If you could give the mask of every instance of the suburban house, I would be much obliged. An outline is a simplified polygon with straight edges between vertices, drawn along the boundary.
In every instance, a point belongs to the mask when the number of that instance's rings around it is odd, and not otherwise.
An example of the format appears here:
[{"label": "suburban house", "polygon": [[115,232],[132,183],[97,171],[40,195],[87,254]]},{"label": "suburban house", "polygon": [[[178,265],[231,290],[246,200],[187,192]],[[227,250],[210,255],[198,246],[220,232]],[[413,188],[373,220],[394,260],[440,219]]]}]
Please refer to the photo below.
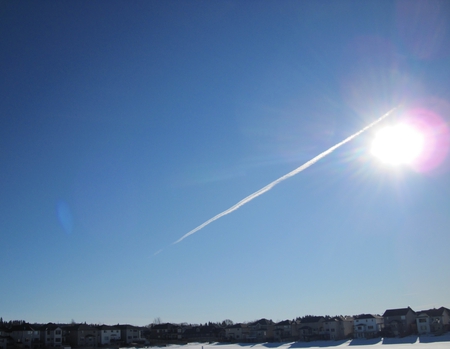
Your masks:
[{"label": "suburban house", "polygon": [[321,316],[306,316],[297,323],[299,340],[304,341],[308,341],[322,339],[324,334],[323,325],[325,318]]},{"label": "suburban house", "polygon": [[415,332],[416,324],[416,312],[409,307],[405,308],[391,309],[387,309],[383,315],[384,321],[384,332],[389,336],[398,336],[403,337],[411,334]]},{"label": "suburban house", "polygon": [[247,339],[248,341],[257,342],[262,342],[267,340],[273,338],[273,320],[268,320],[264,318],[248,324],[247,326],[248,330],[248,334]]},{"label": "suburban house", "polygon": [[237,341],[237,342],[246,340],[247,331],[246,330],[246,325],[242,324],[236,324],[228,326],[225,329],[225,339],[228,341]]},{"label": "suburban house", "polygon": [[292,324],[293,322],[289,320],[284,320],[274,325],[273,336],[274,340],[279,342],[295,340],[293,339],[292,330]]},{"label": "suburban house", "polygon": [[42,344],[46,347],[51,347],[58,348],[62,346],[63,340],[63,332],[62,328],[58,325],[52,323],[48,323],[48,324],[41,327],[40,330],[40,340]]},{"label": "suburban house", "polygon": [[121,337],[121,341],[125,342],[127,344],[136,343],[140,343],[146,341],[142,338],[141,333],[141,328],[136,326],[128,325],[117,325],[116,327],[121,330],[120,331]]},{"label": "suburban house", "polygon": [[337,316],[323,320],[323,329],[326,339],[337,340],[348,338],[352,334],[353,330],[353,318],[348,316]]},{"label": "suburban house", "polygon": [[354,316],[353,325],[354,338],[373,338],[378,336],[384,325],[384,321],[382,316],[369,314],[363,314]]},{"label": "suburban house", "polygon": [[168,323],[162,324],[156,324],[152,326],[150,330],[150,334],[149,338],[159,340],[167,340],[172,341],[181,340],[184,330],[182,326],[174,324]]},{"label": "suburban house", "polygon": [[213,324],[205,325],[196,326],[185,330],[184,333],[183,338],[189,341],[202,342],[213,342],[222,340],[225,336],[225,330],[221,327],[217,325]]},{"label": "suburban house", "polygon": [[434,334],[438,335],[450,330],[450,309],[443,307],[436,309],[431,309],[417,312],[417,316],[416,320],[417,328],[419,335],[428,334]]},{"label": "suburban house", "polygon": [[11,336],[10,337],[10,332],[11,331],[7,330],[0,325],[0,349],[6,349],[13,346],[13,340]]},{"label": "suburban house", "polygon": [[34,328],[30,324],[24,323],[23,324],[15,325],[10,328],[10,335],[13,339],[15,345],[19,345],[25,348],[33,348],[39,345],[40,339],[40,331]]},{"label": "suburban house", "polygon": [[69,344],[73,347],[81,347],[79,346],[85,347],[90,346],[88,347],[93,347],[97,346],[97,329],[92,326],[84,324],[77,324],[63,328],[65,340]]},{"label": "suburban house", "polygon": [[121,330],[116,326],[100,325],[102,326],[97,326],[97,334],[98,338],[97,341],[99,345],[106,345],[119,342],[121,339]]}]

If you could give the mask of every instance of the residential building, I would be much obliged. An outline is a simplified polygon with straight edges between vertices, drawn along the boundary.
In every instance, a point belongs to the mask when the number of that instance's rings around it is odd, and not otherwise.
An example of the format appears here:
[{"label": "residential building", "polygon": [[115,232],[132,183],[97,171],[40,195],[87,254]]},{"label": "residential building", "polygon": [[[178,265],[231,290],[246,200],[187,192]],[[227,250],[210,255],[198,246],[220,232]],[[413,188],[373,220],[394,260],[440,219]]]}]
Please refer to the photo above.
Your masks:
[{"label": "residential building", "polygon": [[349,338],[353,332],[353,318],[348,316],[338,316],[330,318],[323,320],[323,330],[326,339],[337,340]]},{"label": "residential building", "polygon": [[313,340],[324,339],[323,323],[325,320],[325,318],[321,316],[306,316],[299,321],[298,325],[297,323],[298,339],[301,341],[309,341]]},{"label": "residential building", "polygon": [[384,321],[382,316],[369,314],[361,314],[354,317],[353,323],[354,329],[353,328],[354,338],[367,338],[365,339],[377,337],[381,334],[380,333],[384,326]]},{"label": "residential building", "polygon": [[115,326],[114,326],[103,325],[95,327],[97,328],[97,337],[98,335],[97,341],[99,345],[107,345],[120,342],[121,338],[121,331],[119,327]]},{"label": "residential building", "polygon": [[242,342],[246,340],[246,325],[242,324],[236,324],[228,326],[225,329],[225,338],[227,341],[238,342]]},{"label": "residential building", "polygon": [[217,325],[213,324],[207,324],[203,325],[195,326],[185,330],[183,334],[183,338],[188,341],[195,342],[214,342],[223,340],[225,337],[225,330],[221,327]]},{"label": "residential building", "polygon": [[40,339],[42,344],[46,347],[58,348],[62,346],[63,340],[63,332],[62,328],[58,325],[52,323],[48,323],[48,324],[41,327],[40,330]]},{"label": "residential building", "polygon": [[268,320],[263,318],[254,322],[247,324],[248,332],[247,340],[253,342],[263,342],[269,339],[273,339],[273,331],[274,325],[272,320]]},{"label": "residential building", "polygon": [[284,342],[295,340],[293,337],[292,332],[292,327],[293,321],[289,320],[284,320],[274,325],[273,336],[273,337],[275,341]]},{"label": "residential building", "polygon": [[174,341],[181,340],[183,335],[184,329],[182,326],[174,324],[168,323],[158,324],[153,325],[150,329],[150,334],[149,339],[153,340],[164,341]]},{"label": "residential building", "polygon": [[97,346],[97,336],[98,338],[97,330],[95,327],[85,324],[74,324],[76,325],[68,326],[63,328],[63,335],[67,343],[74,347],[93,347]]},{"label": "residential building", "polygon": [[425,310],[417,312],[417,316],[416,320],[417,328],[419,335],[428,334],[441,334],[450,330],[450,309],[443,307],[437,309],[433,309]]},{"label": "residential building", "polygon": [[29,324],[24,323],[22,324],[15,325],[10,328],[10,334],[14,341],[15,345],[19,345],[23,347],[23,348],[27,348],[31,349],[39,345],[40,337],[40,332]]},{"label": "residential building", "polygon": [[115,327],[118,327],[121,331],[121,340],[127,344],[144,342],[145,340],[141,335],[141,328],[139,327],[134,326],[130,325],[119,325]]},{"label": "residential building", "polygon": [[389,336],[395,336],[403,337],[411,334],[415,332],[416,328],[416,312],[409,307],[405,308],[391,309],[387,309],[383,315],[384,321],[384,332]]},{"label": "residential building", "polygon": [[10,331],[5,328],[0,324],[0,349],[7,349],[13,346],[13,340],[11,336],[10,335]]}]

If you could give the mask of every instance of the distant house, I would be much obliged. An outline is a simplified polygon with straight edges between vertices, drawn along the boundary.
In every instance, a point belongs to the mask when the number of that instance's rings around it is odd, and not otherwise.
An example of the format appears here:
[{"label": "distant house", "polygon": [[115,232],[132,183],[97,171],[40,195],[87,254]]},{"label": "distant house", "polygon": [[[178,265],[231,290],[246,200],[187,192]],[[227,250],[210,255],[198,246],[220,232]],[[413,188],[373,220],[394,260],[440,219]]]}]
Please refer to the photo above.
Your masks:
[{"label": "distant house", "polygon": [[15,325],[10,328],[10,334],[14,341],[15,345],[19,345],[23,348],[29,348],[31,349],[38,346],[40,341],[40,332],[29,324],[25,323],[19,325]]},{"label": "distant house", "polygon": [[0,349],[7,349],[13,346],[13,339],[10,335],[11,332],[5,328],[1,327],[0,328]]},{"label": "distant house", "polygon": [[294,340],[292,333],[293,322],[290,320],[285,320],[274,324],[273,337],[274,340],[280,342]]},{"label": "distant house", "polygon": [[65,338],[68,344],[69,344],[73,347],[97,347],[97,330],[95,327],[85,324],[75,324],[77,325],[68,326],[63,329]]},{"label": "distant house", "polygon": [[52,323],[48,323],[48,324],[41,327],[40,330],[40,338],[41,342],[45,347],[49,347],[58,348],[62,346],[63,340],[63,332],[62,328],[58,325]]},{"label": "distant house", "polygon": [[263,318],[263,319],[258,320],[251,323],[247,324],[248,332],[247,340],[253,342],[263,342],[269,339],[273,339],[273,332],[274,324],[272,320],[268,320]]},{"label": "distant house", "polygon": [[210,325],[205,325],[195,326],[184,331],[183,337],[186,341],[191,342],[214,342],[223,340],[225,337],[225,330],[221,327],[217,325],[213,324],[208,324]]},{"label": "distant house", "polygon": [[298,336],[300,341],[309,341],[321,339],[324,339],[323,321],[324,323],[325,318],[321,316],[307,316],[300,320],[300,321],[297,325]]},{"label": "distant house", "polygon": [[108,345],[114,343],[120,342],[121,340],[121,331],[119,327],[115,326],[102,325],[96,327],[97,331],[97,337],[98,335],[97,341],[99,345]]},{"label": "distant house", "polygon": [[369,314],[361,314],[354,317],[353,323],[354,329],[353,328],[354,338],[374,338],[379,336],[381,331],[384,326],[384,321],[382,316]]},{"label": "distant house", "polygon": [[140,327],[129,325],[125,324],[127,325],[119,325],[115,326],[120,330],[121,337],[121,341],[125,342],[126,344],[137,343],[141,343],[145,341],[141,334],[142,330]]},{"label": "distant house", "polygon": [[326,339],[337,340],[348,338],[352,334],[353,330],[353,318],[348,316],[337,316],[323,320],[323,329]]},{"label": "distant house", "polygon": [[165,341],[176,341],[181,340],[183,335],[184,329],[182,326],[175,324],[167,323],[162,324],[157,324],[153,325],[150,329],[150,333],[149,338],[150,340]]},{"label": "distant house", "polygon": [[433,309],[425,310],[417,312],[416,324],[419,335],[428,334],[440,334],[446,332],[450,330],[450,310],[444,307],[440,307],[439,309]]},{"label": "distant house", "polygon": [[383,315],[384,321],[384,331],[390,336],[398,336],[403,337],[411,334],[415,332],[416,326],[416,312],[409,307],[405,308],[391,309],[386,310]]},{"label": "distant house", "polygon": [[227,341],[236,342],[241,342],[246,340],[246,325],[242,324],[236,324],[228,326],[225,329],[225,338]]}]

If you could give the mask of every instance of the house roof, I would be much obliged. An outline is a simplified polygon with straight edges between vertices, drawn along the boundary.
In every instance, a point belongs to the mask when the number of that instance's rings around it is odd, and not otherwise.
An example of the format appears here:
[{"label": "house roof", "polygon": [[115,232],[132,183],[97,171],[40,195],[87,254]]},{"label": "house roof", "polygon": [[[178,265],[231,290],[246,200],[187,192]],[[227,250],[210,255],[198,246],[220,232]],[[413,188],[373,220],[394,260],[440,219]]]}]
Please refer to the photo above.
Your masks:
[{"label": "house roof", "polygon": [[30,324],[24,323],[25,324],[16,325],[12,326],[10,330],[13,332],[14,331],[33,331],[37,330],[33,328]]},{"label": "house roof", "polygon": [[249,324],[250,326],[254,326],[259,324],[262,325],[268,325],[273,323],[272,320],[268,320],[264,318],[259,320],[258,320]]},{"label": "house roof", "polygon": [[414,310],[413,310],[409,307],[405,308],[391,309],[386,310],[384,314],[383,313],[383,317],[392,316],[401,316],[405,315],[410,311],[414,313],[415,314]]},{"label": "house roof", "polygon": [[289,320],[285,320],[283,321],[282,321],[276,324],[277,326],[281,326],[290,325],[291,323],[291,321]]},{"label": "house roof", "polygon": [[238,328],[242,328],[242,324],[238,323],[238,324],[231,325],[226,327],[227,329]]},{"label": "house roof", "polygon": [[450,309],[443,307],[441,307],[437,309],[435,308],[427,310],[425,310],[417,312],[418,315],[422,315],[425,313],[426,315],[434,317],[435,316],[442,316],[446,310],[449,314],[450,313]]},{"label": "house roof", "polygon": [[361,315],[356,315],[355,314],[354,319],[368,319],[377,318],[381,318],[381,316],[369,314],[359,314]]},{"label": "house roof", "polygon": [[173,326],[173,325],[169,323],[166,323],[162,324],[157,324],[152,326],[152,329],[167,329]]},{"label": "house roof", "polygon": [[104,325],[97,326],[97,329],[102,330],[116,330],[120,329],[116,326],[105,325]]},{"label": "house roof", "polygon": [[49,323],[46,325],[44,325],[39,328],[42,330],[54,330],[58,328],[61,328],[61,326],[53,323]]},{"label": "house roof", "polygon": [[321,316],[309,316],[302,319],[301,319],[300,323],[304,324],[305,323],[315,323],[325,319]]}]

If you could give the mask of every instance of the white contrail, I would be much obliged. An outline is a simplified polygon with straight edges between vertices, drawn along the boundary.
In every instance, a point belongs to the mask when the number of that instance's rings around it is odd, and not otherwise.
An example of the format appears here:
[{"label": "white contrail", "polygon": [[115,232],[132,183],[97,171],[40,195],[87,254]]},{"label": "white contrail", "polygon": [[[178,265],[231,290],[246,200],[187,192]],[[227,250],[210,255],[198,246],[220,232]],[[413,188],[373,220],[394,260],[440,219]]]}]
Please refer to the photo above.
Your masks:
[{"label": "white contrail", "polygon": [[224,211],[218,214],[192,230],[187,233],[179,239],[172,244],[176,244],[205,227],[216,220],[236,210],[245,204],[273,188],[274,186],[287,179],[299,173],[312,165],[341,146],[350,141],[359,135],[375,125],[391,114],[398,107],[395,107],[378,119],[354,134],[315,157],[294,170],[283,176],[274,181],[243,199],[231,207]]}]

